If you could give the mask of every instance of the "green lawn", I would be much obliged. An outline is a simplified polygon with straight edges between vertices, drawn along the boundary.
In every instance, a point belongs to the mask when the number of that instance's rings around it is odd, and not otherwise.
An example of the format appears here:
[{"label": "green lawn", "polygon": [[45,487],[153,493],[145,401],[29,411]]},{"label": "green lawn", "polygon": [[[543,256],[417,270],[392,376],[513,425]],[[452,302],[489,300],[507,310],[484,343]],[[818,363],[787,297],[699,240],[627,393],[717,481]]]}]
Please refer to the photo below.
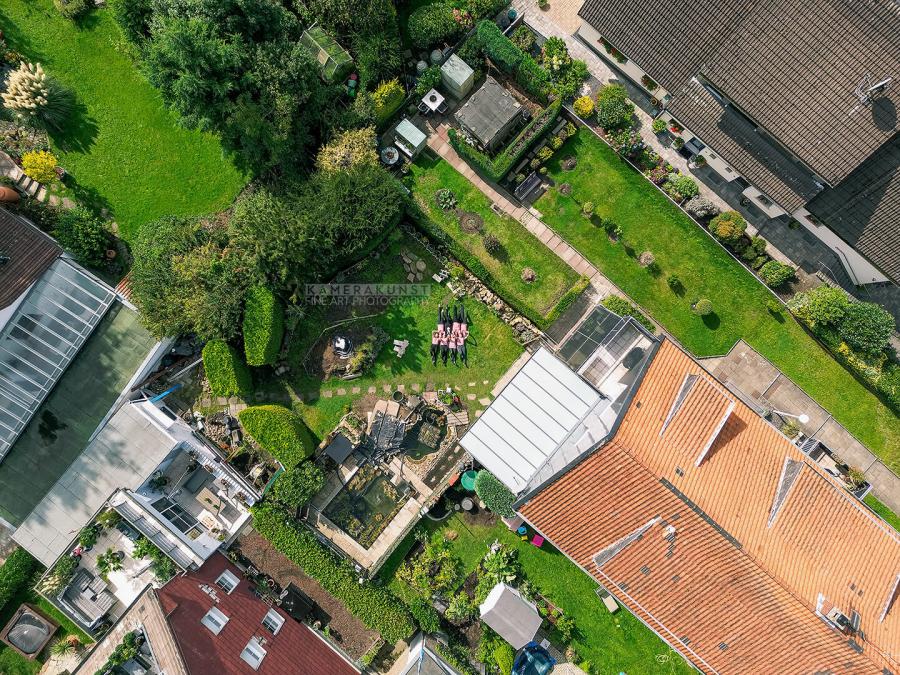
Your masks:
[{"label": "green lawn", "polygon": [[896,530],[900,533],[900,516],[892,512],[889,507],[884,504],[871,494],[869,494],[863,499],[864,503]]},{"label": "green lawn", "polygon": [[[477,400],[488,396],[495,383],[524,350],[513,338],[512,331],[484,305],[470,298],[463,303],[470,318],[468,348],[468,368],[453,363],[432,365],[429,352],[432,332],[435,328],[438,306],[454,299],[445,286],[432,282],[431,276],[437,269],[435,262],[418,242],[406,235],[397,232],[386,250],[357,270],[348,281],[388,284],[405,282],[405,274],[398,254],[404,248],[426,261],[425,281],[431,284],[430,294],[421,301],[405,302],[387,307],[384,311],[360,320],[361,324],[378,324],[393,339],[409,340],[409,345],[403,357],[398,358],[389,344],[385,346],[371,371],[359,379],[348,381],[336,379],[321,381],[314,376],[305,374],[301,361],[324,328],[333,324],[339,315],[316,308],[302,321],[303,331],[292,343],[293,378],[274,380],[261,384],[263,389],[281,389],[306,398],[311,391],[320,394],[318,399],[298,409],[310,427],[320,438],[330,431],[350,406],[368,392],[368,388],[374,386],[379,397],[386,397],[401,383],[411,393],[415,383],[425,388],[429,383],[441,388],[447,385],[459,390],[471,413],[478,404]],[[476,397],[474,401],[466,398],[470,394]],[[354,394],[353,387],[361,390]]]},{"label": "green lawn", "polygon": [[[590,661],[593,667],[592,673],[615,675],[622,673],[693,673],[693,669],[655,634],[625,609],[613,615],[607,611],[595,593],[597,583],[558,551],[546,543],[539,549],[520,539],[499,521],[489,526],[471,524],[465,516],[455,515],[441,524],[425,519],[421,525],[435,537],[441,537],[449,529],[459,534],[452,544],[455,555],[463,561],[464,577],[473,571],[488,550],[489,545],[495,540],[516,548],[525,575],[541,593],[575,620],[577,629],[573,645],[581,658]],[[379,576],[393,591],[406,600],[412,599],[415,593],[406,583],[396,578],[396,572],[414,541],[411,534],[379,571]],[[663,664],[656,660],[662,654]]]},{"label": "green lawn", "polygon": [[0,24],[8,43],[31,60],[41,62],[47,71],[76,93],[76,114],[63,133],[52,139],[60,163],[77,183],[72,191],[89,203],[110,208],[124,238],[131,240],[141,225],[167,214],[190,215],[212,212],[228,206],[247,180],[223,155],[217,137],[178,127],[174,115],[164,109],[160,94],[144,79],[122,47],[125,41],[108,10],[95,10],[77,26],[59,15],[50,0],[5,0],[0,6]]},{"label": "green lawn", "polygon": [[[550,161],[550,176],[558,183],[571,183],[572,193],[567,197],[551,189],[534,204],[548,224],[653,316],[697,357],[724,354],[742,337],[828,410],[840,422],[896,471],[900,469],[900,419],[826,352],[789,315],[773,316],[765,306],[771,295],[757,279],[732,258],[683,213],[588,130],[583,129]],[[621,243],[612,244],[603,231],[580,216],[581,202],[593,200],[597,216],[617,222],[635,257],[647,249],[653,253],[661,271],[656,277],[640,266]],[[704,319],[691,313],[691,303],[702,296],[711,300],[715,313]],[[666,281],[669,274],[676,274],[685,288],[683,295],[674,294]],[[560,169],[561,158],[572,155],[578,156],[577,169],[567,172]]]},{"label": "green lawn", "polygon": [[[579,275],[567,264],[545,246],[520,223],[513,218],[499,216],[490,209],[491,204],[487,197],[446,161],[422,157],[412,164],[410,186],[414,196],[420,206],[442,230],[478,259],[502,287],[494,290],[533,310],[539,316],[546,317],[564,293],[578,281]],[[442,188],[449,188],[458,199],[457,208],[480,215],[485,223],[482,233],[470,233],[463,230],[455,210],[445,211],[436,204],[435,193]],[[492,256],[485,250],[482,240],[485,233],[495,234],[503,246],[503,253],[497,257]],[[536,280],[530,283],[523,281],[521,275],[525,267],[531,267],[536,273]]]}]

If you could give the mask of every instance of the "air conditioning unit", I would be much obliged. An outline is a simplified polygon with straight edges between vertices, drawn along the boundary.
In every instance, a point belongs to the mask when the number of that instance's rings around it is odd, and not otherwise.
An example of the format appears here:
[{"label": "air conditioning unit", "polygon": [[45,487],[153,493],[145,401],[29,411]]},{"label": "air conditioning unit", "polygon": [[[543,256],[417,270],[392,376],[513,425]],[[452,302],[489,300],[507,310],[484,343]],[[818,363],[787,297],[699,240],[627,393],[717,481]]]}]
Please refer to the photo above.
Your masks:
[{"label": "air conditioning unit", "polygon": [[849,629],[851,625],[849,618],[841,612],[840,608],[834,607],[826,614],[827,620],[839,628],[840,630],[845,631]]}]

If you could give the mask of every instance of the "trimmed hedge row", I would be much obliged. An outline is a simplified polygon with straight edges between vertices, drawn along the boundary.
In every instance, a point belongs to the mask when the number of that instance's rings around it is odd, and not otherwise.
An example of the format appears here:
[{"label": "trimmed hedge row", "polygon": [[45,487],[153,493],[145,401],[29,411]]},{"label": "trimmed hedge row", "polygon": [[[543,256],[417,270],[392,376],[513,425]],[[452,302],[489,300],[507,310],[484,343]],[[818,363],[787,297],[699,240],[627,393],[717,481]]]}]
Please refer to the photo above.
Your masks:
[{"label": "trimmed hedge row", "polygon": [[38,562],[25,549],[17,548],[10,555],[0,569],[0,610],[20,591],[30,582],[38,567]]},{"label": "trimmed hedge row", "polygon": [[237,351],[226,342],[220,339],[209,340],[202,350],[202,357],[205,373],[208,380],[213,394],[224,397],[248,395],[252,390],[252,378],[249,370]]},{"label": "trimmed hedge row", "polygon": [[474,488],[477,495],[485,504],[488,509],[503,517],[512,518],[515,514],[512,506],[515,501],[515,496],[503,483],[487,470],[480,470],[476,476]]},{"label": "trimmed hedge row", "polygon": [[485,20],[478,23],[475,35],[485,56],[499,68],[508,74],[514,76],[517,83],[524,88],[526,92],[542,101],[546,102],[551,86],[550,74],[531,57],[505,36],[499,27],[492,21]]},{"label": "trimmed hedge row", "polygon": [[242,327],[245,354],[248,365],[255,366],[269,365],[275,362],[279,354],[284,332],[284,312],[280,302],[269,288],[262,286],[255,286],[249,290],[245,299],[245,309]]},{"label": "trimmed hedge row", "polygon": [[616,295],[608,295],[600,302],[603,306],[622,317],[630,316],[634,318],[645,328],[651,333],[655,333],[656,329],[655,325],[637,308],[624,298]]},{"label": "trimmed hedge row", "polygon": [[509,145],[493,159],[469,144],[453,128],[449,132],[450,142],[455,151],[468,161],[476,166],[488,178],[498,183],[554,123],[560,112],[561,106],[561,100],[557,100],[544,109],[530,121]]},{"label": "trimmed hedge row", "polygon": [[545,320],[548,326],[553,324],[581,295],[591,282],[587,276],[582,276],[559,300],[546,317]]},{"label": "trimmed hedge row", "polygon": [[277,405],[261,405],[247,408],[238,413],[238,417],[246,432],[267,452],[287,469],[292,469],[314,452],[315,446],[311,433],[299,415],[287,408]]},{"label": "trimmed hedge row", "polygon": [[252,507],[254,529],[293,562],[301,567],[305,573],[317,580],[328,592],[340,600],[368,627],[379,632],[384,639],[391,644],[408,637],[417,629],[412,617],[404,603],[386,588],[374,586],[369,583],[360,584],[356,574],[350,565],[325,548],[312,533],[293,521],[277,508],[263,503]]}]

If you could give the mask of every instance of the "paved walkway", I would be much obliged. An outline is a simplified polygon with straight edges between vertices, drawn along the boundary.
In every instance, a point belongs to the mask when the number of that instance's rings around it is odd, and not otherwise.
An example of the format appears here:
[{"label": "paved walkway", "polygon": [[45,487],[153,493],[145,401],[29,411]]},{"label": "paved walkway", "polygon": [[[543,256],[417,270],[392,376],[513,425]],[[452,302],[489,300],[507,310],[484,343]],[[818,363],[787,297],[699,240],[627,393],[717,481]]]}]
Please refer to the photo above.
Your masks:
[{"label": "paved walkway", "polygon": [[614,292],[622,292],[616,287],[579,253],[541,221],[532,211],[514,203],[476,173],[453,149],[449,142],[449,126],[443,123],[428,139],[428,146],[465,177],[506,214],[518,221],[530,232],[579,274],[588,277],[592,285],[604,295]]}]

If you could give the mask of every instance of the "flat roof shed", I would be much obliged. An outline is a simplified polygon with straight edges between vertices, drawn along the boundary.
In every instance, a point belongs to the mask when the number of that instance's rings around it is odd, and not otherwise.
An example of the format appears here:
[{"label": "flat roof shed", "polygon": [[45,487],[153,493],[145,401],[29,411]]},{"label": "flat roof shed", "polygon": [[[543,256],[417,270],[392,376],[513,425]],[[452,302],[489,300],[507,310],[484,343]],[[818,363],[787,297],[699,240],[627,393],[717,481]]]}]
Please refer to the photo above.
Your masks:
[{"label": "flat roof shed", "polygon": [[475,138],[483,147],[491,149],[506,136],[520,118],[523,109],[517,100],[493,78],[488,76],[483,84],[456,113],[456,119],[466,132]]}]

